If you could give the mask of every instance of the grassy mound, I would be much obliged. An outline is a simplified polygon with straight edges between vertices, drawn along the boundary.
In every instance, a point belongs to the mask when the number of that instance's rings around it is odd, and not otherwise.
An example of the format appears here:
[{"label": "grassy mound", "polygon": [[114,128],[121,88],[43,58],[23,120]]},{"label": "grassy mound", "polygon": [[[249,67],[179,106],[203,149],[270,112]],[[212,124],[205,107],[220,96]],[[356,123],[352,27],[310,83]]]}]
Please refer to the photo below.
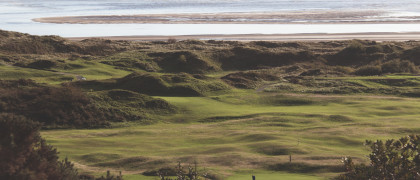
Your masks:
[{"label": "grassy mound", "polygon": [[104,112],[106,118],[115,121],[141,121],[146,123],[150,123],[154,115],[161,115],[170,114],[176,112],[176,108],[163,99],[153,98],[149,96],[130,91],[124,90],[115,89],[111,90],[103,91],[92,93],[91,92],[91,96],[94,101],[94,103],[100,110]]},{"label": "grassy mound", "polygon": [[207,60],[194,53],[187,51],[181,51],[179,52],[156,53],[149,53],[148,55],[156,58],[155,60],[160,67],[161,67],[164,72],[179,73],[177,72],[195,73],[199,73],[212,72],[220,69],[213,64],[212,64],[210,60]]},{"label": "grassy mound", "polygon": [[92,39],[84,40],[80,42],[72,42],[58,36],[34,36],[27,34],[5,31],[0,30],[0,50],[4,52],[10,53],[25,54],[40,54],[42,55],[60,53],[75,53],[79,54],[88,55],[100,56],[112,54],[126,49],[123,44],[102,39]]},{"label": "grassy mound", "polygon": [[204,80],[198,78],[203,78],[203,76],[195,76],[185,73],[165,75],[150,74],[138,73],[132,73],[132,74],[117,80],[116,86],[125,89],[141,93],[150,95],[167,96],[201,96],[213,92],[225,90],[230,88],[226,85],[213,79]]},{"label": "grassy mound", "polygon": [[258,69],[270,67],[277,67],[296,63],[317,60],[317,57],[309,51],[301,50],[303,51],[271,51],[249,47],[235,47],[225,57],[221,58],[221,62],[223,70],[243,70]]},{"label": "grassy mound", "polygon": [[69,43],[63,38],[56,36],[34,36],[27,34],[19,33],[15,32],[1,31],[0,29],[0,49],[3,51],[22,54],[41,54],[62,53],[66,53],[80,51],[80,47],[74,44]]},{"label": "grassy mound", "polygon": [[328,60],[328,64],[332,65],[351,66],[355,66],[366,65],[370,63],[375,61],[379,61],[384,59],[386,55],[385,54],[384,48],[381,46],[376,44],[376,42],[372,41],[363,41],[353,40],[348,46],[337,53],[327,58]]},{"label": "grassy mound", "polygon": [[100,62],[106,64],[122,69],[133,70],[139,69],[142,70],[149,72],[156,72],[161,70],[161,69],[158,64],[154,61],[152,57],[147,56],[147,54],[143,52],[133,51],[126,51],[124,52],[118,53],[108,57],[103,61]]},{"label": "grassy mound", "polygon": [[227,75],[221,78],[225,81],[225,82],[233,86],[238,88],[253,89],[258,87],[264,81],[272,81],[279,80],[279,77],[266,71],[240,71],[242,72],[232,73]]},{"label": "grassy mound", "polygon": [[22,80],[19,82],[4,82],[0,83],[9,85],[0,89],[0,112],[22,115],[37,122],[43,123],[45,127],[57,128],[60,127],[76,127],[80,128],[101,127],[107,126],[108,124],[104,117],[104,113],[96,107],[86,95],[78,89],[73,87],[43,87],[41,86],[33,87],[31,82]]},{"label": "grassy mound", "polygon": [[412,48],[404,51],[402,55],[403,58],[401,59],[406,59],[411,61],[412,62],[417,65],[420,65],[420,47],[417,46],[417,47]]}]

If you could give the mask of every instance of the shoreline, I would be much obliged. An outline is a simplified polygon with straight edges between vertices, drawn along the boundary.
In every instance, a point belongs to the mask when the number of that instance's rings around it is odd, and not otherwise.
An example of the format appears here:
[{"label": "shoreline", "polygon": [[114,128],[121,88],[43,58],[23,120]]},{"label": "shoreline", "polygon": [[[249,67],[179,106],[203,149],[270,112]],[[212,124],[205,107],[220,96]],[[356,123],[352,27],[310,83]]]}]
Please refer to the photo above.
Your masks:
[{"label": "shoreline", "polygon": [[77,16],[49,17],[37,18],[31,20],[42,23],[67,24],[351,24],[356,23],[361,24],[365,23],[370,24],[389,24],[412,23],[420,23],[420,16],[393,16],[381,11],[342,11],[331,10],[327,11],[298,11],[276,12],[235,13],[191,13],[169,14],[145,14],[123,15],[99,15]]},{"label": "shoreline", "polygon": [[216,34],[200,35],[181,35],[167,36],[163,35],[161,36],[157,35],[147,36],[112,36],[90,37],[63,37],[73,41],[80,41],[86,39],[97,38],[113,40],[138,41],[168,41],[169,39],[182,40],[211,40],[234,41],[332,41],[347,40],[358,39],[378,41],[420,41],[420,32],[389,33],[380,32],[380,33],[322,33],[296,34],[228,34],[224,34],[220,35]]}]

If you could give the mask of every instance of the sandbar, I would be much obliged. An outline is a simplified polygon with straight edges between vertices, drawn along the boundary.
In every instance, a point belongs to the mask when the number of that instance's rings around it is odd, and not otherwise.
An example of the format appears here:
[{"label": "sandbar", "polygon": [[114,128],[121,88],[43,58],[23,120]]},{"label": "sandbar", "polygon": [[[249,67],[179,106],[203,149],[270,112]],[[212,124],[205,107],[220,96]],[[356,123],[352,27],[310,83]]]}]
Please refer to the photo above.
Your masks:
[{"label": "sandbar", "polygon": [[[171,39],[176,40],[212,40],[235,41],[334,41],[345,40],[360,39],[376,41],[420,41],[420,32],[408,32],[406,33],[336,33],[332,34],[324,33],[302,34],[247,34],[231,35],[227,34],[223,35],[214,35],[210,34],[206,35],[191,35],[169,36],[118,36],[98,37],[94,38],[99,38],[113,40],[140,41],[167,41]],[[72,37],[68,40],[79,41],[84,39],[93,38],[91,37]]]},{"label": "sandbar", "polygon": [[394,24],[403,23],[420,23],[420,16],[394,16],[382,11],[365,10],[359,11],[354,10],[350,11],[325,10],[323,11],[298,11],[276,12],[264,12],[242,13],[191,13],[169,14],[146,14],[124,15],[103,15],[81,16],[47,17],[33,19],[33,21],[44,23],[73,24],[306,24],[357,23],[390,23]]}]

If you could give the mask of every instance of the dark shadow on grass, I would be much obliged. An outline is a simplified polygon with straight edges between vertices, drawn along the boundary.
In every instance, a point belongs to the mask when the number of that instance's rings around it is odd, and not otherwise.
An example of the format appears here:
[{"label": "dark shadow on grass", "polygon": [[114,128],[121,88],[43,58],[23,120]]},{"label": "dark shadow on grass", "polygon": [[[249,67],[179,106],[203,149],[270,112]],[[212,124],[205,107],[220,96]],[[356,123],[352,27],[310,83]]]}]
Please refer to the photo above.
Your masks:
[{"label": "dark shadow on grass", "polygon": [[346,171],[345,170],[343,166],[333,165],[314,165],[302,163],[280,163],[278,164],[268,166],[268,169],[274,171],[284,171],[292,173],[315,173],[332,172],[337,173]]}]

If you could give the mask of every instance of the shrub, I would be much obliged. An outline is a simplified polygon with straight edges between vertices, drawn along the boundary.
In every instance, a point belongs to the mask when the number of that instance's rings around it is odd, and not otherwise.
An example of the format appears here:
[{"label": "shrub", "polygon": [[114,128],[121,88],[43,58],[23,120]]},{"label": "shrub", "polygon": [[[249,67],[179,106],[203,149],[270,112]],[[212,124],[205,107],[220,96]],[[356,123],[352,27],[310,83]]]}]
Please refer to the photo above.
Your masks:
[{"label": "shrub", "polygon": [[[202,178],[200,177],[206,177],[207,175],[207,173],[200,173],[198,170],[197,166],[197,162],[194,163],[194,166],[189,165],[186,167],[181,165],[181,163],[179,162],[175,169],[175,173],[176,177],[175,179],[165,177],[171,174],[173,175],[173,170],[167,171],[162,171],[162,169],[157,172],[157,174],[161,180],[198,180]],[[168,169],[163,169],[166,170]]]},{"label": "shrub", "polygon": [[78,173],[73,167],[73,164],[66,159],[62,161],[58,161],[57,150],[51,146],[46,144],[45,140],[41,138],[38,131],[40,127],[40,124],[27,119],[23,116],[19,116],[11,114],[2,113],[0,116],[0,179],[16,180],[25,179],[29,180],[34,179],[56,180],[57,179],[77,179]]},{"label": "shrub", "polygon": [[418,71],[418,67],[412,62],[405,60],[402,61],[398,60],[392,60],[394,61],[389,61],[381,65],[382,71],[384,73],[417,73]]},{"label": "shrub", "polygon": [[411,179],[415,180],[420,178],[420,149],[418,148],[420,145],[420,136],[416,135],[408,135],[410,136],[403,137],[398,140],[391,139],[384,142],[380,140],[374,141],[376,142],[366,140],[366,145],[370,147],[372,153],[369,155],[370,165],[355,165],[351,158],[344,158],[343,161],[347,172],[336,179],[345,180],[372,179],[403,179],[407,180]]},{"label": "shrub", "polygon": [[[0,113],[0,179],[15,180],[69,180],[90,179],[95,180],[94,176],[83,175],[79,175],[77,169],[74,168],[74,164],[66,158],[60,161],[58,159],[58,151],[52,146],[48,145],[44,139],[40,136],[39,131],[41,124],[30,120],[22,116],[6,113]],[[106,177],[95,178],[98,180],[122,180],[122,175],[116,176],[111,175],[108,170]]]},{"label": "shrub", "polygon": [[167,43],[169,44],[173,44],[177,42],[177,39],[175,38],[168,38]]}]

